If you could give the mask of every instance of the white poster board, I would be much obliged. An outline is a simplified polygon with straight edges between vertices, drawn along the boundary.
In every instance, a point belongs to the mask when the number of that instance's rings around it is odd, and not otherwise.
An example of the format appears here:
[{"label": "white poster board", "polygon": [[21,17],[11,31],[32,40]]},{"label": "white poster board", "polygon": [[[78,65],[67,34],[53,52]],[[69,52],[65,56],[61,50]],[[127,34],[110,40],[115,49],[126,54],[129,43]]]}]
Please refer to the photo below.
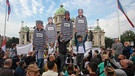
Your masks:
[{"label": "white poster board", "polygon": [[28,52],[33,51],[33,46],[31,42],[30,44],[24,45],[20,46],[22,45],[18,45],[17,48],[17,54],[19,55],[24,54],[28,54]]}]

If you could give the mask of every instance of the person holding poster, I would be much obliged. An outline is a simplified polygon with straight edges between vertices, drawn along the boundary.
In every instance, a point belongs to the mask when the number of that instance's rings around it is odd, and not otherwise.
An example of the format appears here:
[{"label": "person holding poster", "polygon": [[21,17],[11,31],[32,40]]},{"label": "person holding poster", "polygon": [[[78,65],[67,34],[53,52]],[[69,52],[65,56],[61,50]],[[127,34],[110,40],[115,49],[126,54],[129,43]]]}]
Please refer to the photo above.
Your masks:
[{"label": "person holding poster", "polygon": [[45,29],[47,37],[48,53],[49,55],[53,53],[54,53],[57,41],[57,31],[56,26],[53,22],[53,21],[52,17],[49,17],[48,20],[48,24],[47,24]]},{"label": "person holding poster", "polygon": [[77,54],[76,58],[77,64],[80,68],[81,69],[82,69],[81,64],[84,58],[84,54],[86,53],[85,45],[86,39],[87,41],[88,32],[87,31],[85,32],[86,34],[85,38],[83,39],[84,38],[80,35],[79,34],[77,38],[76,34],[77,36],[77,29],[75,32],[75,38],[74,36],[75,40],[76,50],[77,48],[76,52],[77,50]]},{"label": "person holding poster", "polygon": [[86,36],[84,35],[86,35],[87,27],[87,20],[85,16],[83,14],[83,9],[78,9],[78,14],[79,14],[76,18],[75,22],[76,30],[78,31],[77,34],[78,35]]},{"label": "person holding poster", "polygon": [[73,31],[73,26],[72,22],[70,18],[70,15],[69,11],[65,11],[65,17],[66,18],[62,19],[61,28],[62,39],[66,41],[71,40]]},{"label": "person holding poster", "polygon": [[44,50],[46,47],[46,33],[44,29],[43,28],[43,22],[39,20],[37,20],[36,23],[36,27],[38,27],[34,30],[33,39],[33,47],[35,48],[36,52],[36,58],[38,65],[39,68],[43,68],[43,63],[44,65],[43,61],[44,63]]}]

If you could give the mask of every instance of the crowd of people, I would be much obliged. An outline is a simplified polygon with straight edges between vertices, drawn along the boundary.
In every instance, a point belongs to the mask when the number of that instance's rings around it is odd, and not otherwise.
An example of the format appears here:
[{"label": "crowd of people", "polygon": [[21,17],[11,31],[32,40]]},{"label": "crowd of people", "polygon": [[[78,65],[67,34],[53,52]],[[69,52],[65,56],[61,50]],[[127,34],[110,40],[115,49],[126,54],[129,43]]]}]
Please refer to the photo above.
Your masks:
[{"label": "crowd of people", "polygon": [[[107,48],[101,47],[100,50],[95,50],[93,51],[91,47],[88,51],[85,47],[85,41],[86,43],[88,37],[87,22],[86,18],[83,14],[83,10],[79,8],[78,13],[79,14],[76,18],[76,27],[73,35],[73,28],[72,23],[70,19],[70,15],[69,11],[65,11],[65,17],[62,21],[61,27],[61,31],[59,35],[57,35],[57,31],[54,23],[53,22],[52,17],[48,17],[48,23],[44,31],[43,26],[43,22],[39,20],[39,21],[36,22],[36,27],[34,31],[33,40],[33,51],[26,54],[18,55],[17,53],[16,44],[13,43],[11,48],[9,49],[11,50],[2,51],[4,50],[0,49],[0,76],[134,76],[135,72],[135,46],[130,46],[130,42],[126,41],[122,44],[119,39],[115,39],[115,42],[113,43],[111,48]],[[73,50],[73,46],[68,46],[72,48],[71,50],[67,49],[69,47],[67,47],[72,38],[74,38],[75,42],[74,46],[77,48]],[[87,57],[83,55],[87,52],[89,52],[88,53]]]},{"label": "crowd of people", "polygon": [[[66,54],[66,61],[61,64],[60,53],[59,51],[56,51],[52,54],[48,54],[47,50],[46,52],[45,50],[44,57],[44,62],[43,67],[40,68],[37,63],[36,58],[36,52],[34,51],[27,54],[17,55],[14,51],[15,55],[14,53],[13,55],[13,51],[8,51],[8,49],[5,53],[1,48],[0,53],[0,76],[42,76],[69,76],[67,75],[74,76],[134,76],[135,72],[135,46],[133,47],[130,46],[129,42],[125,42],[124,45],[125,46],[119,46],[117,45],[121,44],[117,38],[115,41],[115,44],[112,45],[112,49],[106,49],[101,47],[100,51],[96,50],[95,50],[93,54],[91,49],[89,52],[89,55],[86,57],[82,59],[83,60],[79,62],[81,63],[77,63],[76,58],[78,61],[77,57],[77,53],[76,55],[73,51],[68,51]],[[119,50],[115,50],[121,47],[123,47],[122,50],[122,52],[118,55],[114,54]],[[11,49],[15,51],[15,45],[15,44],[13,44]],[[129,48],[131,49],[126,49]],[[126,55],[125,53],[126,51]]]}]

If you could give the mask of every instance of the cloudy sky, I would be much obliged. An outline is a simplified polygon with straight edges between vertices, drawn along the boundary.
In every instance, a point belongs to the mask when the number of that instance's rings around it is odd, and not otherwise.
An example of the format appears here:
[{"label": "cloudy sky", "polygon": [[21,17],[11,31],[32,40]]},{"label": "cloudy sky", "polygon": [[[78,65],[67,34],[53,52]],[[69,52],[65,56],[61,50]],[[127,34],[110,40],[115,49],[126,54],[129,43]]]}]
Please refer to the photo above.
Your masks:
[{"label": "cloudy sky", "polygon": [[[9,20],[7,23],[7,25],[6,36],[13,37],[13,36],[18,37],[19,37],[19,35],[18,33],[21,27],[21,21],[24,21],[24,26],[26,26],[26,25],[31,27],[35,26],[35,22],[36,20],[40,20],[44,21],[44,25],[46,25],[47,21],[47,18],[50,16],[54,16],[55,11],[59,8],[61,4],[63,4],[65,9],[71,12],[71,17],[74,17],[74,19],[77,15],[77,10],[80,8],[84,9],[84,15],[87,17],[89,26],[96,26],[96,19],[100,19],[99,24],[100,22],[100,27],[106,32],[105,35],[105,36],[114,38],[118,37],[119,33],[118,32],[118,18],[117,5],[116,0],[9,0],[11,5],[11,12]],[[123,7],[126,12],[133,23],[135,26],[135,0],[120,0]],[[5,1],[7,0],[0,0],[0,34],[3,35],[4,29],[5,10],[6,5]],[[120,32],[123,33],[123,31],[127,30],[131,30],[135,31],[135,28],[132,28],[131,26],[126,19],[123,14],[119,10],[120,26]]]}]

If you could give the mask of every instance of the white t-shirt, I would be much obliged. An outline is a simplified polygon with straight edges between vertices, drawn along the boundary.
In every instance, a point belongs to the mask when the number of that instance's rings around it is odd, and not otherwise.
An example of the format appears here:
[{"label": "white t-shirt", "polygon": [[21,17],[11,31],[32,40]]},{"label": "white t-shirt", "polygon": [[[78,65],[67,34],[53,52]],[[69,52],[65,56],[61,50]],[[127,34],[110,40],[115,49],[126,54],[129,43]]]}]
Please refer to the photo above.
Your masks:
[{"label": "white t-shirt", "polygon": [[79,46],[78,49],[78,53],[84,53],[84,47],[83,46]]}]

